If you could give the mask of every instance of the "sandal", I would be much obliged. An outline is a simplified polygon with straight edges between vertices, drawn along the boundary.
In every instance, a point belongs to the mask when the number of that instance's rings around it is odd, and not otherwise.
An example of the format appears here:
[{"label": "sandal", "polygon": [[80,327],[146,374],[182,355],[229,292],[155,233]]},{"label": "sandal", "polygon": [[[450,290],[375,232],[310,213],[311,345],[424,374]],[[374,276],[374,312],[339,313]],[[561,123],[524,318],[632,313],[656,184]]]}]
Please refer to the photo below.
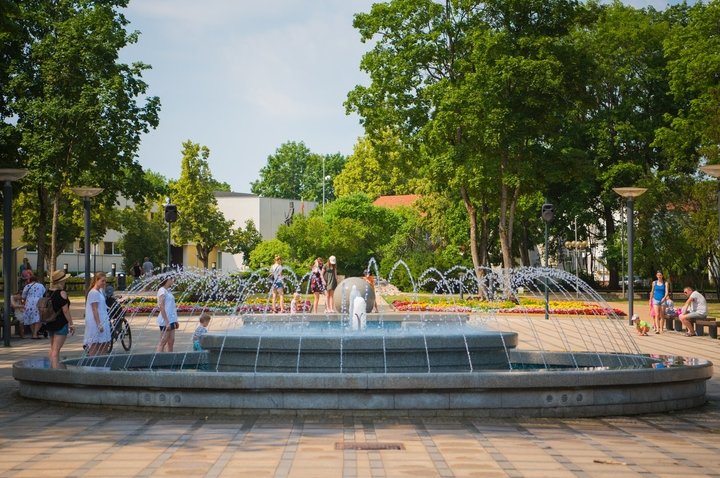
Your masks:
[{"label": "sandal", "polygon": [[685,336],[688,337],[693,337],[698,335],[696,334],[691,334],[688,332],[686,332]]}]

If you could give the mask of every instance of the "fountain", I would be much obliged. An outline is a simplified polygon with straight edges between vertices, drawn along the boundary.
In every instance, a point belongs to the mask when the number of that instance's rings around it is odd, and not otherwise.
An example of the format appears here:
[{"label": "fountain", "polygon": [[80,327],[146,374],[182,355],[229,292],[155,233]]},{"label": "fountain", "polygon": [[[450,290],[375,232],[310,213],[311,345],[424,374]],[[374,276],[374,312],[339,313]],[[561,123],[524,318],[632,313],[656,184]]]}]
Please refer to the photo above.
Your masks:
[{"label": "fountain", "polygon": [[[508,312],[490,308],[481,313],[458,307],[451,312],[383,311],[371,314],[371,290],[353,278],[338,286],[335,303],[342,306],[337,314],[272,315],[266,311],[269,304],[267,270],[257,271],[244,280],[212,271],[179,271],[175,289],[179,305],[190,299],[196,304],[185,327],[191,332],[201,309],[215,313],[210,330],[200,341],[204,351],[194,352],[179,336],[174,353],[154,353],[151,347],[126,353],[118,346],[107,356],[65,358],[62,369],[51,369],[46,359],[29,359],[14,364],[13,374],[24,397],[78,404],[146,409],[179,409],[198,412],[323,414],[346,413],[499,416],[587,416],[635,414],[687,409],[705,403],[706,380],[712,376],[712,364],[702,359],[641,355],[625,324],[589,286],[561,270],[528,268],[496,272],[487,269],[479,278],[472,270],[457,267],[443,273],[432,269],[413,279],[401,260],[392,269],[384,286],[392,286],[392,276],[406,271],[415,297],[428,290],[436,297],[458,293],[489,298],[512,297],[542,297],[547,283],[555,297],[601,303],[600,311],[576,310],[574,319],[533,317],[522,305]],[[155,312],[147,314],[142,306],[149,296],[141,291],[156,288],[157,276],[129,290],[128,315],[136,345],[151,342],[143,337],[156,337]],[[518,323],[526,324],[534,347],[520,346],[520,335],[505,330]],[[308,278],[286,270],[288,291],[301,290]],[[556,326],[557,344],[544,344],[536,330],[540,327]],[[602,313],[603,319],[582,319],[592,313]],[[252,302],[256,297],[268,297],[266,302]]]}]

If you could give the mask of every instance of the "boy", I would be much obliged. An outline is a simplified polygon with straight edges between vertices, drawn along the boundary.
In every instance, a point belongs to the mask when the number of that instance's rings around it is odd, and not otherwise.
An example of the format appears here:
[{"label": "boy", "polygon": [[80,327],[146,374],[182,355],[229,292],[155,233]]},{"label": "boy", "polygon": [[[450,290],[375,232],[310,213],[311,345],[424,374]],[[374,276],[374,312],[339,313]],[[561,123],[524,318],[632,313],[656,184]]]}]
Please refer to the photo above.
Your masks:
[{"label": "boy", "polygon": [[643,336],[648,336],[648,331],[649,333],[650,328],[649,324],[645,321],[641,320],[638,315],[633,315],[632,321],[636,328],[638,335]]},{"label": "boy", "polygon": [[193,334],[192,340],[193,342],[193,351],[201,351],[203,350],[200,344],[200,338],[208,332],[208,326],[211,318],[210,314],[206,313],[202,313],[199,319],[200,325],[198,325]]}]

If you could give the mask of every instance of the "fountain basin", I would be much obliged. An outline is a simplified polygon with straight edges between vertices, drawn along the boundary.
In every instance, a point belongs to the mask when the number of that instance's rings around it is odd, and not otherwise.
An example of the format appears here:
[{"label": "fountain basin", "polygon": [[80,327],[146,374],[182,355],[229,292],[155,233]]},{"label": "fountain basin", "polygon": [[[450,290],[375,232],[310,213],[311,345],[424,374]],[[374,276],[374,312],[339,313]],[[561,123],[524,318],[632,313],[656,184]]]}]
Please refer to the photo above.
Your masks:
[{"label": "fountain basin", "polygon": [[248,324],[238,329],[219,334],[207,333],[201,340],[202,348],[207,350],[209,366],[213,370],[225,372],[318,373],[434,373],[508,368],[508,350],[515,348],[518,340],[517,333],[488,331],[460,324],[447,325],[441,321],[436,323],[403,320],[399,321],[369,321],[366,330],[359,332],[348,331],[341,322],[301,322],[274,324]]},{"label": "fountain basin", "polygon": [[[209,372],[196,369],[208,359],[206,352],[122,355],[66,360],[64,369],[50,369],[47,359],[24,360],[13,365],[13,377],[19,381],[21,396],[74,404],[202,413],[367,414],[378,415],[463,415],[483,417],[580,417],[639,414],[683,410],[705,404],[706,382],[713,374],[713,364],[706,360],[677,357],[587,353],[576,354],[511,351],[511,363],[523,364],[524,369],[426,373],[295,373]],[[553,364],[556,368],[545,368],[545,364]]]}]

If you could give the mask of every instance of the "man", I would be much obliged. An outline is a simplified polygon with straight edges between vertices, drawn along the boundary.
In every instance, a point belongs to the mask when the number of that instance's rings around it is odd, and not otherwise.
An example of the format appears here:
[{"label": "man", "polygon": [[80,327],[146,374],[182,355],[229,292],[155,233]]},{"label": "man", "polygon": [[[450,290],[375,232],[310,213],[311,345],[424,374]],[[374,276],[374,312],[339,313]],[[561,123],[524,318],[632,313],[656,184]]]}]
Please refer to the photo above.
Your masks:
[{"label": "man", "polygon": [[689,337],[696,335],[694,324],[696,320],[703,320],[707,318],[707,305],[706,300],[703,295],[689,287],[684,287],[684,294],[688,297],[681,309],[681,313],[679,318],[688,331],[685,335]]},{"label": "man", "polygon": [[150,263],[149,257],[145,257],[144,259],[143,268],[144,274],[146,278],[151,277],[153,274],[154,267],[152,263],[151,261]]}]

